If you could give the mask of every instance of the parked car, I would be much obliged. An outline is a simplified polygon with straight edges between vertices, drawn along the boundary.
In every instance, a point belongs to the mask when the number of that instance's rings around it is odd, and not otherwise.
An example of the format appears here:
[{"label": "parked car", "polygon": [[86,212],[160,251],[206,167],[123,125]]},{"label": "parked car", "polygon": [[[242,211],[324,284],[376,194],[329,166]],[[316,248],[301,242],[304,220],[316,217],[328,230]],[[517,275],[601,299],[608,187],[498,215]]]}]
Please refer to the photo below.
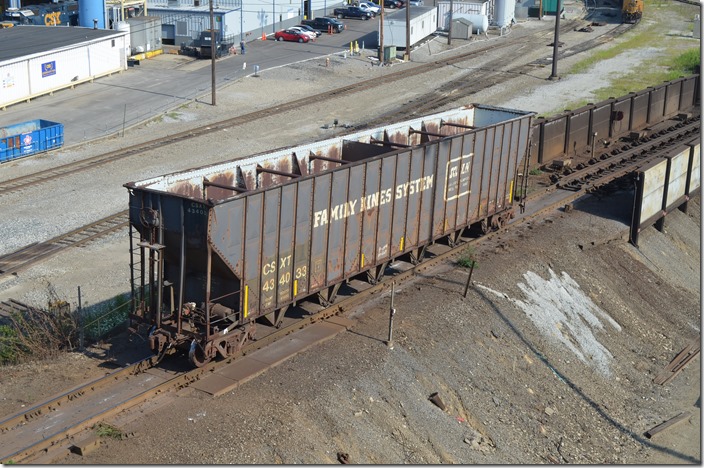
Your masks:
[{"label": "parked car", "polygon": [[310,41],[309,35],[299,30],[287,29],[285,30],[277,31],[274,36],[276,41],[290,41],[302,43],[306,43]]},{"label": "parked car", "polygon": [[[397,8],[401,8],[403,4],[400,0],[383,0],[384,7],[387,8],[392,9]],[[375,1],[377,2],[373,2],[378,5],[378,1],[380,0]]]},{"label": "parked car", "polygon": [[294,26],[287,29],[294,31],[298,31],[308,36],[310,40],[315,40],[317,37],[316,33],[307,30],[297,26]]},{"label": "parked car", "polygon": [[409,4],[412,6],[423,6],[424,4],[423,0],[409,0]]},{"label": "parked car", "polygon": [[368,11],[363,11],[360,7],[354,6],[348,6],[350,7],[336,8],[334,10],[334,14],[338,19],[345,18],[358,18],[364,20],[368,20],[374,17],[374,14]]},{"label": "parked car", "polygon": [[374,14],[374,15],[378,15],[380,13],[381,7],[371,2],[359,2],[356,6],[365,11],[368,11]]},{"label": "parked car", "polygon": [[303,29],[310,32],[315,33],[316,37],[318,37],[323,34],[322,33],[320,30],[312,28],[311,26],[306,25],[302,24],[298,24],[300,25],[296,25],[295,27]]},{"label": "parked car", "polygon": [[345,29],[345,25],[341,22],[334,18],[324,17],[316,17],[318,18],[303,20],[302,19],[301,24],[310,26],[323,32],[327,32],[331,27],[333,32],[341,33]]}]

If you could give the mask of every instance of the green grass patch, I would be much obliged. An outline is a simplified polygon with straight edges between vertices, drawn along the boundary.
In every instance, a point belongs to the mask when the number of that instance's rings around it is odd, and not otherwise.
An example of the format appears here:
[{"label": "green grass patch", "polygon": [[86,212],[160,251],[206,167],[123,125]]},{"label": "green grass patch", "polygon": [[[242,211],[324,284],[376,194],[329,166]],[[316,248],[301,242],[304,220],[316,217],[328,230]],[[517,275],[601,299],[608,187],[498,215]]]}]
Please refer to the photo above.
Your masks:
[{"label": "green grass patch", "polygon": [[111,425],[104,423],[99,423],[93,428],[96,430],[96,434],[100,437],[105,437],[110,438],[121,439],[123,436],[123,431]]},{"label": "green grass patch", "polygon": [[458,265],[464,268],[473,268],[471,267],[478,268],[478,263],[475,258],[476,258],[475,252],[473,247],[468,246],[463,252],[457,261]]},{"label": "green grass patch", "polygon": [[[593,98],[563,104],[562,109],[577,109],[592,102],[597,103],[612,97],[617,97],[684,76],[692,75],[700,63],[700,50],[691,39],[676,33],[668,34],[667,26],[658,20],[660,15],[670,15],[674,13],[680,17],[682,22],[691,21],[694,15],[690,6],[658,0],[645,0],[644,5],[644,16],[642,21],[624,35],[618,38],[603,50],[595,51],[588,57],[575,63],[565,74],[580,74],[599,66],[600,62],[616,58],[640,49],[656,49],[657,53],[645,52],[648,56],[635,65],[631,65],[625,72],[609,77],[609,86],[594,91]],[[686,48],[689,44],[693,47]]]},{"label": "green grass patch", "polygon": [[538,168],[534,168],[529,171],[529,175],[534,176],[541,175],[543,172]]}]

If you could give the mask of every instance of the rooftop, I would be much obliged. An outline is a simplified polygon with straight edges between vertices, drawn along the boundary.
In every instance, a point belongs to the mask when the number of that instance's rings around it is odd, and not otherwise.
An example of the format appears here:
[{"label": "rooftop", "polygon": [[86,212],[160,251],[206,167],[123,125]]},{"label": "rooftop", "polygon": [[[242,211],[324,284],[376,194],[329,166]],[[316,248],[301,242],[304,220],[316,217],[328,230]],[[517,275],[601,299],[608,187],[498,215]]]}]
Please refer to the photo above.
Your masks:
[{"label": "rooftop", "polygon": [[39,26],[24,25],[11,28],[0,29],[0,63],[27,56],[88,42],[100,40],[114,36],[119,36],[127,33],[121,31],[96,29],[80,27],[60,26]]}]

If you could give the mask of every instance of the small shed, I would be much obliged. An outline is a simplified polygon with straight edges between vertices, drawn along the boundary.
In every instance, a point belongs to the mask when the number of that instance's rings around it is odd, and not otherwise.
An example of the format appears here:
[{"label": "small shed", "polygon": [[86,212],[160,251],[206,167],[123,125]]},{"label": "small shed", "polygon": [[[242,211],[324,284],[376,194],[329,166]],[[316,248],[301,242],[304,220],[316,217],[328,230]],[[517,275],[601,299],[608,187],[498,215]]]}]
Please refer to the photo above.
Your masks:
[{"label": "small shed", "polygon": [[[410,45],[412,46],[432,34],[437,30],[437,7],[411,6],[409,17]],[[394,46],[406,49],[406,9],[401,9],[389,14],[385,14],[383,26],[384,30],[384,35],[383,40],[384,46]]]},{"label": "small shed", "polygon": [[473,25],[471,21],[470,21],[465,18],[456,18],[458,19],[453,19],[451,33],[451,37],[454,39],[471,39]]}]

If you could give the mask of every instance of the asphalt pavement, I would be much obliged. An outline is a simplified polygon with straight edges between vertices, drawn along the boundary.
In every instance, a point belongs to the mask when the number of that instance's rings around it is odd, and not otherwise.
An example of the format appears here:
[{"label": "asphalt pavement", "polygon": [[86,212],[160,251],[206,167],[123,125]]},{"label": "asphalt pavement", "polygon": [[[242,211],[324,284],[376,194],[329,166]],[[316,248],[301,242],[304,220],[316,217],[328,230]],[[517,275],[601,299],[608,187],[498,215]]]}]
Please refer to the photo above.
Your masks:
[{"label": "asphalt pavement", "polygon": [[[211,61],[164,54],[141,62],[125,71],[97,79],[93,82],[78,85],[73,89],[66,89],[10,106],[4,111],[0,111],[0,127],[34,119],[42,119],[63,123],[65,147],[113,135],[189,102],[198,101],[211,104]],[[346,51],[351,41],[358,41],[361,48],[363,41],[366,48],[376,48],[376,35],[378,20],[365,21],[349,19],[344,21],[348,28],[341,33],[329,35],[325,33],[315,41],[305,44],[275,41],[271,33],[265,42],[260,38],[247,42],[246,55],[231,55],[216,60],[216,87],[219,88],[233,81],[254,73],[255,65],[262,71]]]}]

